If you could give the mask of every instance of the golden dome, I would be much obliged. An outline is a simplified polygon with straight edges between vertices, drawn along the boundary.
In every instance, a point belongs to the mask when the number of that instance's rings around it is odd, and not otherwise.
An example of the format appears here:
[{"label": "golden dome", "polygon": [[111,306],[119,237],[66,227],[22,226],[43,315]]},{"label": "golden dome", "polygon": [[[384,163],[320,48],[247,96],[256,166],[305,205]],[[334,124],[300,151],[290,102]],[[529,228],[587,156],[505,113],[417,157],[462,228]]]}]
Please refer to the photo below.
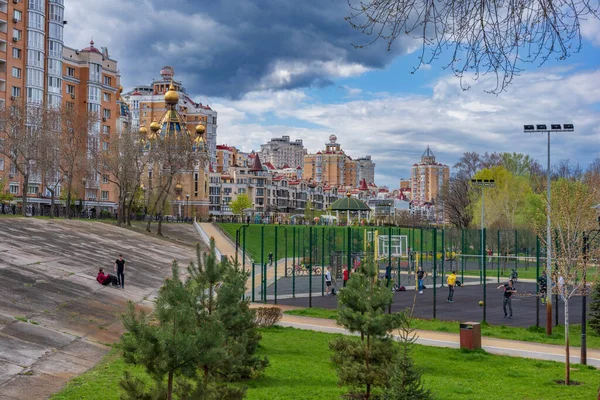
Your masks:
[{"label": "golden dome", "polygon": [[148,134],[148,131],[146,127],[145,126],[141,126],[139,130],[139,134],[144,136]]},{"label": "golden dome", "polygon": [[204,150],[205,148],[205,142],[202,136],[198,135],[194,140],[194,145],[197,151],[198,150]]},{"label": "golden dome", "polygon": [[204,125],[200,124],[198,124],[195,129],[196,133],[199,135],[203,135],[206,131],[206,129]]},{"label": "golden dome", "polygon": [[119,94],[122,93],[123,89],[123,87],[121,86],[118,87],[118,92]]},{"label": "golden dome", "polygon": [[183,187],[179,181],[175,186],[175,190],[179,192],[183,190]]},{"label": "golden dome", "polygon": [[164,97],[165,103],[170,104],[168,105],[173,105],[177,104],[179,100],[179,96],[177,92],[175,91],[175,87],[171,84],[168,91],[165,93]]},{"label": "golden dome", "polygon": [[348,198],[351,197],[351,193],[352,192],[348,191],[347,190],[346,195]]},{"label": "golden dome", "polygon": [[160,125],[155,119],[150,125],[150,129],[154,132],[158,132],[159,129],[160,131]]}]

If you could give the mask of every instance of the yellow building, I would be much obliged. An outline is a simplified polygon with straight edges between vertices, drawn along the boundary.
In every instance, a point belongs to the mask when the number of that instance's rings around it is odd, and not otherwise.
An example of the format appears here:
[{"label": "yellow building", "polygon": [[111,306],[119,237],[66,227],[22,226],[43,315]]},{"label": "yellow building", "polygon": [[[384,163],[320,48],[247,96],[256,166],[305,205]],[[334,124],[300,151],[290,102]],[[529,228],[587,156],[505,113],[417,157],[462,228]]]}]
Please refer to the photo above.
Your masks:
[{"label": "yellow building", "polygon": [[411,181],[411,200],[417,205],[425,203],[435,203],[441,191],[443,184],[448,181],[450,173],[449,167],[445,165],[436,162],[435,156],[428,145],[421,158],[420,163],[416,163],[412,166]]},{"label": "yellow building", "polygon": [[320,151],[315,154],[308,154],[304,156],[304,161],[303,180],[310,180],[321,183],[326,183],[330,186],[335,187],[350,187],[355,188],[358,184],[358,165],[357,161],[353,160],[341,149],[341,145],[337,141],[337,136],[333,134],[329,136],[329,143],[326,144],[323,152]]},{"label": "yellow building", "polygon": [[[170,214],[181,217],[208,216],[209,212],[209,163],[205,138],[206,127],[200,122],[192,130],[188,130],[188,122],[185,117],[178,109],[180,98],[173,83],[163,97],[166,109],[162,115],[150,124],[149,129],[142,126],[139,133],[146,136],[146,154],[149,156],[153,149],[158,149],[159,155],[156,162],[149,162],[143,184],[149,194],[148,201],[163,190],[168,190],[167,201],[170,207]],[[158,141],[171,139],[175,137],[181,138],[182,142],[172,142],[177,147],[157,145]],[[153,210],[157,213],[168,212],[168,210]],[[183,150],[177,149],[186,143]],[[170,181],[171,174],[173,179]]]}]

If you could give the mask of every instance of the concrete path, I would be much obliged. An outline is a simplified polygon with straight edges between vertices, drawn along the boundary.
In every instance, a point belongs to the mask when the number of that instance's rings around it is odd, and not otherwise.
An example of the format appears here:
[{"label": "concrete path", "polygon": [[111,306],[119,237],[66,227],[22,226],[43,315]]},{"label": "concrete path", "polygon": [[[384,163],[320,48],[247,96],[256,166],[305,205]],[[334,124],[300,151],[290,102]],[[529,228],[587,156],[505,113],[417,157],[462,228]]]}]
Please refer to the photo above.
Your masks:
[{"label": "concrete path", "polygon": [[[17,218],[0,218],[0,400],[43,399],[58,391],[69,380],[95,365],[110,349],[108,345],[118,341],[124,330],[119,319],[129,300],[135,302],[138,308],[149,310],[160,286],[171,272],[171,261],[177,257],[183,270],[195,256],[193,246],[134,232],[97,221],[72,221]],[[94,280],[99,267],[104,267],[107,273],[112,273],[113,263],[120,252],[127,261],[125,273],[125,290],[101,286]]]},{"label": "concrete path", "polygon": [[[539,344],[537,343],[482,337],[482,346],[485,351],[493,354],[561,362],[565,362],[564,347],[559,345]],[[336,324],[335,320],[297,316],[285,314],[279,324],[283,326],[329,333],[337,333],[351,335],[349,331]],[[417,344],[440,347],[455,348],[460,348],[460,338],[458,334],[430,331],[416,330]],[[588,364],[600,369],[600,350],[588,349],[587,360]],[[579,363],[580,347],[570,347],[571,363]],[[279,306],[282,310],[297,309],[297,307]],[[253,305],[256,307],[265,305]]]},{"label": "concrete path", "polygon": [[215,246],[222,255],[229,257],[235,257],[235,243],[232,243],[230,239],[227,237],[212,223],[204,222],[206,223],[199,223],[200,228],[203,230],[208,238],[214,238],[215,242]]}]

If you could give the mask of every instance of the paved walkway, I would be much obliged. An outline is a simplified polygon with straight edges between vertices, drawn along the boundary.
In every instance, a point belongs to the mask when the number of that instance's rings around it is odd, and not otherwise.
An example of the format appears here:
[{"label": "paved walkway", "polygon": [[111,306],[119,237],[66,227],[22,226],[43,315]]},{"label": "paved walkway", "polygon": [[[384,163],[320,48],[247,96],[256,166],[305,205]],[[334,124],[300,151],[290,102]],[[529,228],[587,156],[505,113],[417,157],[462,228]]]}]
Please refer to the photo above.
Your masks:
[{"label": "paved walkway", "polygon": [[[493,354],[561,362],[565,362],[564,347],[559,345],[555,345],[482,337],[482,346],[485,351]],[[332,333],[353,334],[338,325],[335,321],[321,318],[304,317],[285,314],[279,324],[286,327]],[[418,337],[417,344],[439,347],[460,348],[460,338],[458,334],[430,331],[416,330],[415,332]],[[587,359],[588,365],[600,368],[600,350],[588,349]],[[570,347],[571,363],[579,363],[580,347]],[[280,305],[283,311],[298,308],[294,307]],[[255,304],[254,307],[259,307],[264,305]]]}]

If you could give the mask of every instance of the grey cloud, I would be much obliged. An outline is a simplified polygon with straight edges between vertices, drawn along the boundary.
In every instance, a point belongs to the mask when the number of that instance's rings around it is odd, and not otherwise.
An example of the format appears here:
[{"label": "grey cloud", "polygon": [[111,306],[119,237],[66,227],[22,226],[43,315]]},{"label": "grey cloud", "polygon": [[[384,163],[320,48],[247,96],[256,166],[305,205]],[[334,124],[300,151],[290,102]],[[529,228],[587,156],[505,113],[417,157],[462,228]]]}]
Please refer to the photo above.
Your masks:
[{"label": "grey cloud", "polygon": [[65,35],[66,45],[85,46],[93,34],[97,45],[107,45],[112,54],[119,62],[125,85],[146,83],[156,76],[162,65],[171,64],[179,78],[185,77],[189,92],[212,96],[238,98],[245,93],[258,89],[288,89],[300,87],[330,85],[331,79],[341,76],[355,75],[367,69],[383,67],[397,55],[407,51],[409,41],[398,43],[393,52],[388,52],[379,45],[359,50],[352,47],[352,43],[364,43],[365,39],[351,28],[343,18],[349,14],[346,1],[322,0],[305,0],[301,1],[271,0],[238,1],[230,0],[211,2],[207,1],[179,0],[167,2],[156,0],[80,0],[66,2],[66,16],[69,21]]}]

